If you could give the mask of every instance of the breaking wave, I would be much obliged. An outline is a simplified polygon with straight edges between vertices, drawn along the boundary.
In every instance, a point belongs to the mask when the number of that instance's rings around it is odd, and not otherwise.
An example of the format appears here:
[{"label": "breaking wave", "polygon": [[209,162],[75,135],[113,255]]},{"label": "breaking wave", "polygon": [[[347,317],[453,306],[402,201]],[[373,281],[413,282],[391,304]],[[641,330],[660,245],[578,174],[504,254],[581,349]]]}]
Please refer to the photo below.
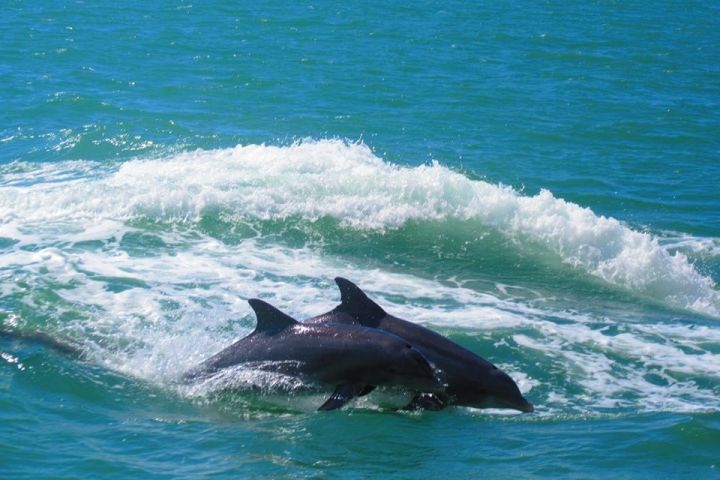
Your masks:
[{"label": "breaking wave", "polygon": [[495,231],[522,245],[538,246],[557,257],[559,261],[620,288],[680,308],[720,317],[720,295],[712,278],[700,274],[684,254],[660,243],[652,234],[636,231],[615,219],[594,214],[591,210],[556,197],[546,189],[533,196],[524,196],[510,187],[474,180],[436,163],[414,167],[401,166],[382,161],[365,144],[331,140],[300,142],[286,147],[250,145],[218,150],[199,150],[156,159],[139,159],[109,166],[90,162],[69,162],[35,165],[16,163],[4,167],[0,181],[0,235],[5,243],[34,244],[103,240],[127,233],[129,220],[143,218],[161,222],[198,222],[209,212],[216,212],[223,219],[254,231],[259,222],[298,219],[309,223],[331,218],[343,229],[381,232],[397,229],[410,222],[441,222],[449,220],[474,223]]},{"label": "breaking wave", "polygon": [[[259,296],[301,320],[332,309],[340,297],[331,278],[339,275],[352,279],[392,313],[454,336],[508,372],[543,414],[592,413],[623,410],[662,411],[718,411],[718,370],[720,335],[716,320],[653,309],[650,316],[632,309],[608,316],[605,308],[574,309],[559,302],[547,302],[524,283],[474,289],[463,275],[441,278],[331,254],[316,245],[287,241],[292,233],[266,224],[293,224],[323,231],[324,242],[341,244],[356,234],[380,237],[397,229],[413,236],[412,222],[437,230],[456,225],[478,227],[458,229],[462,242],[486,242],[477,230],[509,239],[508,246],[531,255],[538,251],[580,272],[636,295],[717,317],[720,303],[712,278],[702,275],[680,251],[705,258],[717,256],[717,241],[674,234],[655,237],[544,192],[529,197],[507,187],[469,178],[437,163],[412,168],[385,163],[365,145],[325,139],[281,147],[254,145],[105,164],[81,161],[38,164],[16,162],[0,167],[0,327],[43,332],[59,342],[67,340],[93,363],[173,390],[184,372],[251,331],[255,321],[246,299]],[[190,398],[205,398],[228,386],[224,378],[180,390]],[[231,376],[233,382],[258,384],[256,373],[242,371]],[[213,228],[242,233],[233,241],[207,232]],[[4,353],[0,360],[21,369],[24,359]],[[318,405],[315,396],[306,405]]]}]

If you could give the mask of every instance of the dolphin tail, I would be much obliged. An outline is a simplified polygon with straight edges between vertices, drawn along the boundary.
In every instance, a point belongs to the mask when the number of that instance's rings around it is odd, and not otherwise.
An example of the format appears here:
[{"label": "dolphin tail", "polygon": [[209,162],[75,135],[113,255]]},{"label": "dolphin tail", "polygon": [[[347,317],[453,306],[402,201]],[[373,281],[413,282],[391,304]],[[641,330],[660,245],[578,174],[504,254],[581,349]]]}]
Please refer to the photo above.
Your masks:
[{"label": "dolphin tail", "polygon": [[22,340],[39,344],[44,347],[52,349],[60,353],[72,356],[80,359],[83,355],[82,350],[69,339],[61,340],[57,339],[50,335],[39,331],[24,331],[14,328],[6,329],[4,325],[0,330],[0,339]]}]

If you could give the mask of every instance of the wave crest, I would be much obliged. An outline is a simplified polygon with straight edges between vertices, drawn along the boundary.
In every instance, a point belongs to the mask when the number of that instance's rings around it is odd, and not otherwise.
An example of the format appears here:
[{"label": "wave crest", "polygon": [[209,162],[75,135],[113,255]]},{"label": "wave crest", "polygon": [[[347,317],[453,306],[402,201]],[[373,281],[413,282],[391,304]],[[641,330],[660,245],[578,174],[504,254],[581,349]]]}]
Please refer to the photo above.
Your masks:
[{"label": "wave crest", "polygon": [[[56,235],[58,228],[76,232],[92,226],[100,235],[110,228],[107,224],[142,216],[164,221],[198,221],[207,209],[220,209],[238,221],[279,220],[295,217],[310,222],[329,217],[335,219],[343,228],[381,231],[398,228],[410,221],[443,221],[449,219],[477,222],[519,241],[542,245],[565,262],[607,282],[679,308],[685,308],[720,317],[720,295],[712,279],[700,274],[682,253],[670,251],[649,234],[635,231],[617,220],[597,215],[589,209],[558,198],[546,189],[533,196],[524,196],[511,188],[469,178],[437,163],[411,167],[385,162],[363,144],[336,140],[302,141],[289,146],[246,145],[228,149],[192,151],[162,159],[139,159],[122,163],[115,170],[92,176],[65,175],[57,164],[46,167],[48,179],[43,179],[43,171],[30,171],[32,183],[4,176],[0,192],[1,236],[20,240],[35,225],[40,235]],[[68,162],[68,170],[78,165]]]}]

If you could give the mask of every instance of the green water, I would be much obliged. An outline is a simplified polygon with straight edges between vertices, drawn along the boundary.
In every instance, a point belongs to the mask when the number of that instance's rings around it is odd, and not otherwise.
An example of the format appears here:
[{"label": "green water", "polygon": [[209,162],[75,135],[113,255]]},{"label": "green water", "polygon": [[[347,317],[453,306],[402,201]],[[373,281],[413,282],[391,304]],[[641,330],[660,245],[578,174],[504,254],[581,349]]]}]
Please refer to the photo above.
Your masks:
[{"label": "green water", "polygon": [[[75,2],[9,2],[0,21],[0,451],[0,478],[412,478],[444,475],[456,478],[717,478],[720,447],[720,188],[720,52],[720,13],[714,4],[696,3],[444,3],[311,4],[126,2],[121,6]],[[443,333],[507,371],[537,408],[534,414],[454,408],[439,412],[398,413],[384,407],[389,392],[376,392],[338,412],[316,413],[322,396],[262,395],[178,383],[183,372],[251,331],[256,323],[246,300],[258,296],[301,320],[327,311],[339,302],[334,276],[349,277],[390,312]]]}]

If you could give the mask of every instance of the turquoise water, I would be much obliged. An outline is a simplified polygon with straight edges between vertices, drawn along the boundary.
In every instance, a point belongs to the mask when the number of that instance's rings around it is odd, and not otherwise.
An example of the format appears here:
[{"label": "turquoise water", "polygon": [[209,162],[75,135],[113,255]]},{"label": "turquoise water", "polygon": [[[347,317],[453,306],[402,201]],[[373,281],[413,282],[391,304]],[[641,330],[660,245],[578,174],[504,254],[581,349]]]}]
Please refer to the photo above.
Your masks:
[{"label": "turquoise water", "polygon": [[[457,478],[718,478],[720,455],[720,123],[720,10],[714,4],[686,2],[637,3],[497,2],[483,5],[382,2],[351,5],[311,4],[124,2],[123,7],[79,2],[10,2],[0,20],[0,463],[2,478],[414,478],[442,475]],[[247,298],[261,297],[300,319],[330,310],[340,299],[332,279],[340,274],[356,282],[389,311],[443,333],[508,371],[537,410],[532,414],[453,408],[442,412],[398,413],[384,409],[386,392],[373,393],[342,412],[315,413],[319,398],[232,394],[209,385],[179,386],[180,374],[254,328]]]}]

